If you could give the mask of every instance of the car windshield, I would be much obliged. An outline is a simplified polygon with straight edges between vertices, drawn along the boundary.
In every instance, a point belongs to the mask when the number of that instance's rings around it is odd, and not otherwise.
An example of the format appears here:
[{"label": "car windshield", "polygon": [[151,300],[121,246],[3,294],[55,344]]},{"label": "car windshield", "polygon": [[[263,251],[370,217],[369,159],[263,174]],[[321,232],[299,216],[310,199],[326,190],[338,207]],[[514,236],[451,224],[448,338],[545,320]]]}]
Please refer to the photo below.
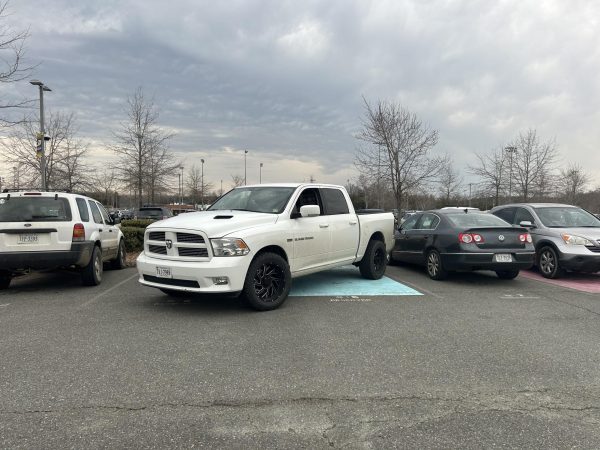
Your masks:
[{"label": "car windshield", "polygon": [[239,210],[277,214],[282,213],[295,188],[291,187],[244,187],[234,189],[226,194],[214,203],[208,210],[214,211],[217,210]]},{"label": "car windshield", "polygon": [[600,227],[600,220],[590,213],[578,207],[537,207],[539,208],[534,208],[542,224],[550,228],[563,228],[586,227]]},{"label": "car windshield", "polygon": [[161,218],[163,217],[163,213],[161,209],[156,208],[154,209],[143,209],[138,211],[137,216],[139,218],[147,217],[154,218]]},{"label": "car windshield", "polygon": [[449,214],[446,216],[451,223],[458,227],[463,228],[486,227],[502,227],[511,226],[509,223],[498,217],[491,214],[468,212],[470,213]]},{"label": "car windshield", "polygon": [[67,199],[43,196],[29,197],[4,197],[0,198],[0,222],[36,222],[59,221],[71,221],[71,210]]}]

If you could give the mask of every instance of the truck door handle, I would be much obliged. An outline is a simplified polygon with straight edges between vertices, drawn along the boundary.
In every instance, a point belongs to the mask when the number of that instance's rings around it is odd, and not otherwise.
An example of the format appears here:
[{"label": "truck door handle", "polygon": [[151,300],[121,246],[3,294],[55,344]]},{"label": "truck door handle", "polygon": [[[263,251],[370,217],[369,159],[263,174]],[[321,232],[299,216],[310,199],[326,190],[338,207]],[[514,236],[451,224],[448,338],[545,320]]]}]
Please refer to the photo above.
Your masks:
[{"label": "truck door handle", "polygon": [[322,228],[328,228],[329,226],[329,224],[319,224],[319,227]]},{"label": "truck door handle", "polygon": [[357,223],[357,221],[350,221],[349,224],[352,225],[356,225]]}]

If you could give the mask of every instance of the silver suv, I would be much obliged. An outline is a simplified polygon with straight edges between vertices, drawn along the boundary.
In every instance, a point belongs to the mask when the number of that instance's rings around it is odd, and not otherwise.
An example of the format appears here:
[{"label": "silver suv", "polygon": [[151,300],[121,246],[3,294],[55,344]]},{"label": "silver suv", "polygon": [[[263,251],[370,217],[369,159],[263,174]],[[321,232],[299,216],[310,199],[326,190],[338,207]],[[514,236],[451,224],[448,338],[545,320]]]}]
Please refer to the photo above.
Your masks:
[{"label": "silver suv", "polygon": [[532,237],[536,250],[536,264],[543,276],[547,278],[558,278],[565,270],[583,272],[595,272],[600,271],[600,219],[583,209],[572,205],[545,203],[523,203],[499,206],[492,209],[492,213],[512,224],[528,228]]},{"label": "silver suv", "polygon": [[80,269],[83,285],[99,285],[102,279],[104,262],[110,262],[115,269],[125,268],[125,247],[123,234],[118,225],[118,220],[112,219],[102,205],[92,198],[70,193],[29,191],[25,192],[4,192],[0,196],[0,289],[7,289],[14,274],[29,270],[50,269],[62,267],[75,267]]}]

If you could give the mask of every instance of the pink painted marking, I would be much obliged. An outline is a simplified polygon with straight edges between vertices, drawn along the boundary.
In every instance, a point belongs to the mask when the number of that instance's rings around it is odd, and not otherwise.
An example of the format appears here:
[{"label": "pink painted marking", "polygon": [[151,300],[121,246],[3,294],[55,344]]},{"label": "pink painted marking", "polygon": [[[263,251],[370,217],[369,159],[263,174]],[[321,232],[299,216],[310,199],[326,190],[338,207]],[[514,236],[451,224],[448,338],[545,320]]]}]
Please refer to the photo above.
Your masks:
[{"label": "pink painted marking", "polygon": [[600,274],[595,274],[568,273],[559,279],[549,279],[545,278],[537,272],[533,271],[521,271],[520,276],[531,279],[559,286],[573,289],[589,293],[600,293]]}]

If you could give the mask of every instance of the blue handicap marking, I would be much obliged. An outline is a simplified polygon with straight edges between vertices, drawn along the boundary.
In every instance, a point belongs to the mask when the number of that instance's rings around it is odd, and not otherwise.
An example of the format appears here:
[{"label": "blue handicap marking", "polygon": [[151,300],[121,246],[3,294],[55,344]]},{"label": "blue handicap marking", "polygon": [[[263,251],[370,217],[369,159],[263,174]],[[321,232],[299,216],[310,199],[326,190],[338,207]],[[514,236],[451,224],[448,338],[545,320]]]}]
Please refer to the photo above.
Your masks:
[{"label": "blue handicap marking", "polygon": [[378,280],[372,280],[366,279],[361,276],[358,268],[353,266],[345,266],[343,267],[329,270],[293,279],[289,296],[355,296],[360,295],[365,296],[369,295],[378,296],[422,295],[421,293],[405,285],[385,276]]}]

